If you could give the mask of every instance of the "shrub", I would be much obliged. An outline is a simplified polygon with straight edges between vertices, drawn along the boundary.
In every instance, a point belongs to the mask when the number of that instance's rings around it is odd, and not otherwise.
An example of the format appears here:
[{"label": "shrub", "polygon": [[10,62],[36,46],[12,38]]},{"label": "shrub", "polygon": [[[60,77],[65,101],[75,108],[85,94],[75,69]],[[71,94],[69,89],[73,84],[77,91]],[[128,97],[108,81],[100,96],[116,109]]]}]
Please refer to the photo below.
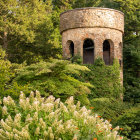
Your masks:
[{"label": "shrub", "polygon": [[78,65],[79,64],[72,64],[68,61],[64,60],[52,60],[49,62],[42,62],[35,64],[30,65],[23,68],[19,71],[16,77],[13,81],[13,82],[17,82],[19,85],[24,86],[28,85],[28,89],[32,90],[36,89],[40,91],[41,91],[42,96],[47,96],[52,95],[58,98],[60,98],[64,101],[66,99],[71,96],[75,96],[77,100],[79,100],[84,104],[89,104],[89,100],[88,100],[87,96],[90,92],[90,87],[93,87],[90,83],[82,82],[79,80],[73,77],[72,74],[79,76],[81,75],[81,71],[90,71],[87,67]]},{"label": "shrub", "polygon": [[6,86],[10,80],[13,75],[12,71],[11,73],[11,68],[12,64],[10,63],[11,62],[5,59],[6,56],[5,51],[3,51],[0,47],[0,93],[1,95],[4,91]]},{"label": "shrub", "polygon": [[72,57],[71,60],[72,63],[82,64],[82,60],[83,61],[81,56],[80,55],[76,55]]},{"label": "shrub", "polygon": [[109,65],[105,65],[102,59],[99,58],[95,60],[94,65],[84,65],[86,66],[91,70],[89,71],[85,71],[81,77],[77,77],[75,76],[77,79],[91,83],[93,86],[94,84],[94,88],[92,88],[90,96],[90,99],[95,98],[105,97],[109,98],[111,97],[116,98],[120,98],[120,95],[124,92],[122,91],[123,89],[121,84],[120,75],[120,68],[119,64],[117,60],[114,60],[114,61],[113,65],[107,66]]},{"label": "shrub", "polygon": [[126,111],[125,112],[125,113],[118,118],[117,121],[116,125],[121,125],[119,126],[123,127],[123,131],[121,131],[121,135],[122,134],[128,137],[129,139],[134,140],[140,140],[140,105],[136,107],[134,107]]},{"label": "shrub", "polygon": [[56,99],[52,96],[50,96],[46,99],[41,97],[39,92],[36,90],[36,97],[32,91],[30,95],[27,99],[23,93],[21,93],[19,100],[17,103],[9,96],[3,98],[2,114],[2,118],[0,122],[0,139],[2,140],[13,139],[17,140],[21,139],[28,140],[36,139],[63,140],[83,140],[88,139],[109,140],[119,140],[124,138],[117,135],[119,127],[112,129],[112,125],[106,120],[100,119],[101,116],[91,114],[91,110],[88,110],[84,107],[80,108],[80,101],[75,106],[73,101],[73,97],[71,97],[64,103],[61,102],[60,99]]},{"label": "shrub", "polygon": [[15,82],[11,83],[11,82],[14,77],[16,72],[15,72],[17,68],[18,68],[18,69],[23,67],[26,64],[20,64],[22,65],[17,64],[13,64],[9,61],[6,59],[6,55],[5,51],[1,48],[0,49],[0,94],[1,98],[2,96],[13,95],[11,96],[15,98],[19,96],[21,90],[27,91],[29,92],[27,88],[27,86],[21,86],[16,83],[18,82]]},{"label": "shrub", "polygon": [[133,104],[135,104],[140,103],[140,79],[138,76],[137,78],[132,75],[133,73],[131,74],[127,72],[125,72],[124,77],[124,85],[125,89],[124,96],[124,101],[131,102]]},{"label": "shrub", "polygon": [[94,111],[99,114],[104,118],[111,121],[111,123],[115,124],[118,117],[124,113],[126,109],[130,108],[130,104],[127,104],[122,101],[123,100],[118,100],[114,98],[94,98],[96,99],[92,99],[91,102],[91,106],[95,107],[94,108]]}]

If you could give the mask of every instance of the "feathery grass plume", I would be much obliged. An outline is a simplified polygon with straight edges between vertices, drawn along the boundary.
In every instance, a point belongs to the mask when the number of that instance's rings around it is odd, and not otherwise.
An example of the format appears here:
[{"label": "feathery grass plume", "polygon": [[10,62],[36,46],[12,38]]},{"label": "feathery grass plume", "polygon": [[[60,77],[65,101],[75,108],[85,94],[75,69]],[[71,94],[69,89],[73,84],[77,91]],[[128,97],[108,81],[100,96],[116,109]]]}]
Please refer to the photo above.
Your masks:
[{"label": "feathery grass plume", "polygon": [[[83,139],[92,139],[96,138],[99,140],[119,140],[126,139],[118,135],[119,126],[113,129],[111,124],[106,120],[102,119],[101,117],[96,114],[92,114],[90,109],[89,111],[85,106],[81,107],[79,101],[75,106],[73,97],[68,98],[65,103],[61,103],[60,99],[55,99],[52,95],[45,99],[41,97],[39,91],[36,91],[36,93],[32,92],[29,97],[25,97],[24,93],[21,93],[19,98],[18,103],[15,104],[14,100],[10,96],[3,99],[3,104],[2,104],[4,112],[2,118],[0,122],[0,139],[4,140],[13,139],[17,140],[22,139],[31,140],[38,139],[61,140],[65,139],[70,140],[74,139],[78,140]],[[14,105],[14,107],[10,105]]]}]

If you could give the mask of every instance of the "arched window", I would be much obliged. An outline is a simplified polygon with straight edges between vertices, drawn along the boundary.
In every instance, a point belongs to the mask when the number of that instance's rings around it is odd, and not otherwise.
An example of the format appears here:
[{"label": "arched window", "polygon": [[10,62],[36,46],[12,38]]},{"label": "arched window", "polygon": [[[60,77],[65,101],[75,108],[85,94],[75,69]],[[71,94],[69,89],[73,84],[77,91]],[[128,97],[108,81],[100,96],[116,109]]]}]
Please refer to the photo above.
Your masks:
[{"label": "arched window", "polygon": [[67,40],[67,46],[69,51],[70,57],[70,58],[74,56],[74,45],[73,41],[69,40],[68,42]]},{"label": "arched window", "polygon": [[105,40],[103,43],[103,59],[106,65],[110,65],[111,61],[110,63],[110,44],[108,40]]},{"label": "arched window", "polygon": [[69,48],[70,50],[71,57],[75,56],[74,55],[74,43],[71,41]]},{"label": "arched window", "polygon": [[87,39],[84,41],[83,48],[83,64],[93,64],[94,62],[94,43],[91,39]]}]

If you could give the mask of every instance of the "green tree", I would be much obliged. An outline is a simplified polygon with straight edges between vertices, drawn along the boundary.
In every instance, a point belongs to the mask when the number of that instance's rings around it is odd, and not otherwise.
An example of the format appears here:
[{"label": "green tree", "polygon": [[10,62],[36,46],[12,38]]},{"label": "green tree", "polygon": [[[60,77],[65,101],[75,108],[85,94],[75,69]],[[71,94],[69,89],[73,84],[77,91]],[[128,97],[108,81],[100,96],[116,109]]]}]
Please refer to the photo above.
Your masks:
[{"label": "green tree", "polygon": [[138,36],[140,32],[140,15],[139,17],[140,13],[140,1],[138,0],[114,0],[114,2],[118,3],[118,9],[122,11],[125,15],[125,32],[124,36],[125,38],[125,42],[132,39],[133,38]]},{"label": "green tree", "polygon": [[21,63],[26,60],[28,62],[26,63],[31,63],[35,61],[38,61],[43,58],[45,59],[51,57],[58,57],[58,54],[61,54],[60,50],[61,46],[59,42],[59,34],[58,36],[59,31],[53,27],[52,18],[52,5],[51,0],[49,0],[44,3],[40,1],[36,0],[25,0],[27,1],[21,0],[17,1],[13,0],[0,0],[0,36],[1,38],[0,43],[3,47],[8,53],[8,57],[12,62],[16,62]]},{"label": "green tree", "polygon": [[65,10],[72,9],[71,4],[75,2],[75,0],[52,0],[54,7],[54,9],[60,9],[64,11]]},{"label": "green tree", "polygon": [[123,131],[122,129],[121,134],[128,137],[129,139],[134,140],[140,140],[140,130],[139,132],[140,128],[140,106],[135,106],[137,107],[134,107],[130,109],[126,110],[124,114],[118,117],[116,125],[118,125],[123,128]]},{"label": "green tree", "polygon": [[134,40],[124,45],[124,63],[125,61],[124,66],[124,85],[125,89],[124,98],[125,101],[132,102],[134,104],[139,103],[140,101],[140,37],[136,37],[138,38],[132,39]]},{"label": "green tree", "polygon": [[6,53],[5,52],[2,48],[1,46],[0,48],[0,97],[8,96],[11,95],[15,98],[19,96],[20,92],[20,91],[25,90],[23,91],[29,92],[26,86],[21,86],[19,85],[15,82],[11,83],[13,78],[15,77],[15,74],[17,69],[21,69],[25,64],[20,65],[16,64],[12,64],[10,61],[5,58],[6,57]]},{"label": "green tree", "polygon": [[73,8],[78,8],[91,7],[97,7],[101,1],[102,0],[75,0],[75,1],[72,5]]}]

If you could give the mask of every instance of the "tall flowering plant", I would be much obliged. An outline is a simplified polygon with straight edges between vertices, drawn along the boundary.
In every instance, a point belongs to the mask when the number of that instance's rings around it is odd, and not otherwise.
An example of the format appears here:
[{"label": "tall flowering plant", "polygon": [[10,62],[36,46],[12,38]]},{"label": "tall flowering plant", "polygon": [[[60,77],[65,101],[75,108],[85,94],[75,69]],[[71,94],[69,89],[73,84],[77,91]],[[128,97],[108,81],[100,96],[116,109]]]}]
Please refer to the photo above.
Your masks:
[{"label": "tall flowering plant", "polygon": [[118,135],[118,131],[119,127],[112,129],[112,125],[106,120],[101,119],[97,114],[91,114],[91,110],[87,110],[85,106],[80,108],[80,101],[75,105],[72,96],[63,103],[59,99],[55,99],[52,95],[47,98],[41,97],[39,91],[31,92],[29,97],[25,97],[24,93],[21,93],[20,97],[18,102],[14,101],[10,96],[6,97],[5,96],[1,102],[2,110],[2,118],[0,121],[0,139],[3,140],[41,140],[94,140],[120,140],[125,138]]}]

